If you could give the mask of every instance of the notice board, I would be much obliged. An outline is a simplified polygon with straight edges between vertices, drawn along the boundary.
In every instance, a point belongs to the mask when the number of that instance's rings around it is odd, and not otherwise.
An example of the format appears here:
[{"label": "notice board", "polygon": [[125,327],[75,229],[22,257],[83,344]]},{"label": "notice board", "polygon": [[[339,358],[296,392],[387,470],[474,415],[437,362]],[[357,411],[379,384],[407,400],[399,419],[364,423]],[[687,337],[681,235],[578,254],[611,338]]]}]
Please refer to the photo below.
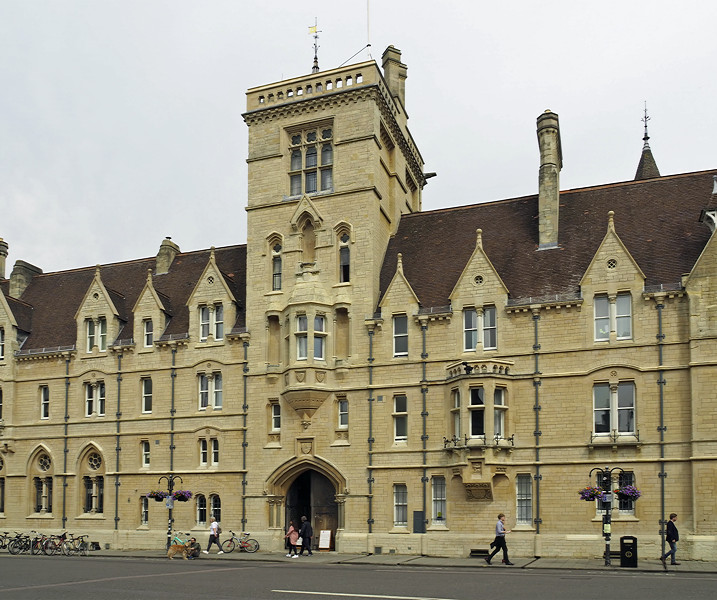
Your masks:
[{"label": "notice board", "polygon": [[330,550],[331,540],[331,530],[321,530],[320,532],[318,548],[320,550]]}]

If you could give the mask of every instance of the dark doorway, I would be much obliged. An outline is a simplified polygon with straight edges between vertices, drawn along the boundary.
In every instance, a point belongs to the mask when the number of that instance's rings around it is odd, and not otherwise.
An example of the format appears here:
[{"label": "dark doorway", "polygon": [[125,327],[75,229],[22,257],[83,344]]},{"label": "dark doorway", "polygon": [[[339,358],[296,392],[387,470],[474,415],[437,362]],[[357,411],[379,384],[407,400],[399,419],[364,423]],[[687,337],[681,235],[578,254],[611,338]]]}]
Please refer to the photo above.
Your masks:
[{"label": "dark doorway", "polygon": [[318,547],[320,532],[324,530],[331,530],[331,549],[334,549],[334,542],[338,521],[338,506],[335,500],[336,491],[329,479],[317,471],[309,469],[298,475],[289,488],[286,495],[286,528],[291,519],[297,529],[301,523],[301,516],[306,516],[311,524],[314,531],[313,546]]}]

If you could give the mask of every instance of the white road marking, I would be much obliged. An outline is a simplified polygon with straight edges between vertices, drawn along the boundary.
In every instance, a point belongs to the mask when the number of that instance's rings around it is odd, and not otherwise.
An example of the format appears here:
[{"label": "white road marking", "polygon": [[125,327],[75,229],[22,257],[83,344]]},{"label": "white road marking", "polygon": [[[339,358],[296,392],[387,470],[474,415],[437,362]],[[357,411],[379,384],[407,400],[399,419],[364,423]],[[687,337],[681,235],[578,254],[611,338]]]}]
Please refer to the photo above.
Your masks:
[{"label": "white road marking", "polygon": [[404,596],[384,595],[344,593],[332,592],[311,591],[289,590],[271,590],[272,592],[292,594],[319,595],[337,597],[368,598],[392,600],[456,600],[449,598],[420,597],[416,596]]}]

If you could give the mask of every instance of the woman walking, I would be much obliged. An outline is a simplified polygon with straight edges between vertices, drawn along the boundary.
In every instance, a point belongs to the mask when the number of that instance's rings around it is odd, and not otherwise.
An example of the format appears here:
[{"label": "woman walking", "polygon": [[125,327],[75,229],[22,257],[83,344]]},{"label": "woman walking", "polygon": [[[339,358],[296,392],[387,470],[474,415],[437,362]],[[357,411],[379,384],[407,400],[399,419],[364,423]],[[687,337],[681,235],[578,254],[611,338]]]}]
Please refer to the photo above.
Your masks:
[{"label": "woman walking", "polygon": [[298,558],[297,541],[299,536],[298,532],[294,526],[293,521],[289,521],[289,527],[285,536],[288,540],[289,548],[289,552],[285,557]]}]

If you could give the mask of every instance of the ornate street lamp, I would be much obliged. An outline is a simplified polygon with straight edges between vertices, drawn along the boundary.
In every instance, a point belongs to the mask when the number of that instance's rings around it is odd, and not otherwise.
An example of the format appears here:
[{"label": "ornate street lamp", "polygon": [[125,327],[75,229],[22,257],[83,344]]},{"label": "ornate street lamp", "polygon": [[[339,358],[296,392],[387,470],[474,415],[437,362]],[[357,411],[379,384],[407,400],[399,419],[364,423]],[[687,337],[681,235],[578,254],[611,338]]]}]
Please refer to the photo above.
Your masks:
[{"label": "ornate street lamp", "polygon": [[174,499],[173,501],[174,482],[178,480],[183,483],[181,476],[174,474],[161,476],[158,481],[160,484],[163,479],[167,481],[168,493],[166,504],[168,511],[168,519],[167,542],[167,550],[171,546],[172,540],[173,516],[173,507]]},{"label": "ornate street lamp", "polygon": [[613,472],[618,471],[624,473],[623,469],[619,467],[610,468],[606,466],[605,468],[593,468],[590,472],[591,479],[594,472],[597,474],[598,486],[602,489],[603,493],[601,500],[604,511],[602,522],[603,526],[602,532],[606,542],[604,558],[605,560],[605,566],[610,566],[611,562],[610,551],[611,527],[612,493],[612,476]]}]

